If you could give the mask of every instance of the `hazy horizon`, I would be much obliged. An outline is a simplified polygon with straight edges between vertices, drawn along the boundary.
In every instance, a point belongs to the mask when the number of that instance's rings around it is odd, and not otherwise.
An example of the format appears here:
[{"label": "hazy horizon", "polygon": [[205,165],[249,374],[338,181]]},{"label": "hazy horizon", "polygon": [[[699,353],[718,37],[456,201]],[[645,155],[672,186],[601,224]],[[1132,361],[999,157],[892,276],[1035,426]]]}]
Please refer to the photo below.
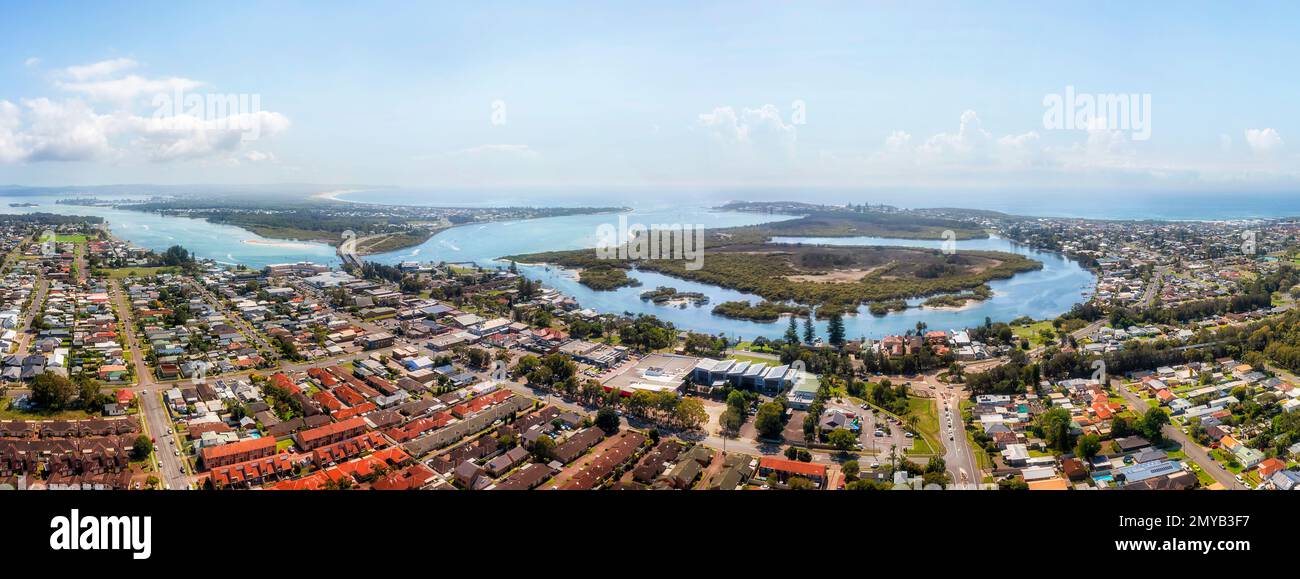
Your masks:
[{"label": "hazy horizon", "polygon": [[1264,2],[1249,10],[1210,4],[1171,10],[1157,5],[1105,2],[1074,13],[1057,6],[997,2],[974,5],[852,5],[808,3],[605,5],[595,3],[454,5],[259,4],[254,17],[242,10],[212,12],[176,2],[64,5],[6,3],[0,33],[0,183],[82,186],[107,183],[361,183],[412,189],[475,190],[653,189],[762,191],[768,189],[947,192],[956,197],[997,192],[1265,193],[1300,192],[1300,157],[1289,142],[1300,129],[1293,102],[1300,80],[1287,72],[1300,55],[1292,36],[1300,5]]}]

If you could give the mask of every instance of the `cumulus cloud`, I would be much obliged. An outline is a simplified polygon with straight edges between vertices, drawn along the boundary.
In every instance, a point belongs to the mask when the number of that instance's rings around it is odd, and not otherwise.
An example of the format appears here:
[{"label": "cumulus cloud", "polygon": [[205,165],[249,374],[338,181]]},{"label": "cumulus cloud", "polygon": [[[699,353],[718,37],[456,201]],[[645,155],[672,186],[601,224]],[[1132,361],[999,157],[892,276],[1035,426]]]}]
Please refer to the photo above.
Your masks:
[{"label": "cumulus cloud", "polygon": [[698,124],[720,140],[733,143],[747,144],[769,139],[786,145],[792,145],[797,139],[797,130],[794,125],[785,121],[777,107],[770,103],[757,108],[743,108],[738,111],[730,106],[719,106],[709,112],[699,114],[697,120]]},{"label": "cumulus cloud", "polygon": [[987,153],[987,147],[992,139],[990,133],[984,130],[981,121],[974,110],[966,110],[961,114],[958,131],[954,133],[941,132],[932,136],[918,147],[918,152],[925,156],[944,161],[963,160],[969,161],[984,157]]},{"label": "cumulus cloud", "polygon": [[243,143],[279,134],[289,127],[289,119],[279,113],[264,111],[228,115],[223,117],[207,119],[185,114],[171,116],[129,117],[123,122],[129,133],[135,136],[151,160],[165,161],[204,158],[220,153],[230,153],[238,150]]},{"label": "cumulus cloud", "polygon": [[108,132],[112,123],[109,117],[97,114],[81,101],[52,101],[46,98],[23,100],[29,117],[28,128],[24,137],[27,150],[26,157],[28,161],[80,161],[94,159],[109,152]]},{"label": "cumulus cloud", "polygon": [[21,124],[20,111],[16,104],[0,99],[0,164],[6,164],[20,161],[26,156],[26,152],[20,141],[20,136],[17,131]]},{"label": "cumulus cloud", "polygon": [[1044,151],[1039,134],[1034,131],[997,137],[984,128],[981,120],[974,110],[966,110],[960,115],[956,132],[943,131],[935,134],[915,144],[912,134],[902,130],[892,131],[885,139],[883,152],[875,156],[877,162],[904,162],[908,164],[924,166],[955,165],[984,166],[1038,164]]},{"label": "cumulus cloud", "polygon": [[[43,97],[20,99],[21,107],[8,100],[0,100],[0,164],[58,161],[87,161],[111,156],[119,158],[134,156],[156,162],[211,159],[233,162],[274,162],[275,156],[270,152],[245,150],[248,143],[280,134],[289,128],[290,120],[281,113],[261,110],[260,99],[239,95],[188,93],[204,83],[180,77],[152,78],[124,73],[140,65],[131,59],[120,58],[64,68],[53,81],[54,87],[75,94],[64,98]],[[183,93],[184,102],[161,107]]]},{"label": "cumulus cloud", "polygon": [[1266,155],[1271,154],[1280,149],[1284,143],[1279,134],[1274,128],[1265,128],[1263,129],[1247,129],[1245,132],[1245,138],[1251,150],[1257,154]]},{"label": "cumulus cloud", "polygon": [[886,139],[885,144],[887,152],[896,153],[901,153],[909,151],[911,147],[911,140],[912,136],[907,132],[899,130],[894,130]]}]

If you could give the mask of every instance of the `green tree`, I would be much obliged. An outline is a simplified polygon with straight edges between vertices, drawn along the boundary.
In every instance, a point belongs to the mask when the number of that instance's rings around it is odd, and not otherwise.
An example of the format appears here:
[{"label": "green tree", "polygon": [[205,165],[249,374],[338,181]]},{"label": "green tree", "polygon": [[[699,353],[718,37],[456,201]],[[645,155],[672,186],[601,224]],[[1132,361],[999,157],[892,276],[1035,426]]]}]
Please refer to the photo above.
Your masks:
[{"label": "green tree", "polygon": [[841,451],[847,451],[853,449],[857,442],[857,438],[852,432],[847,429],[841,428],[836,428],[827,435],[827,439],[830,444]]},{"label": "green tree", "polygon": [[153,445],[152,441],[147,435],[141,434],[134,439],[133,446],[133,453],[136,459],[141,459],[148,457],[153,451]]},{"label": "green tree", "polygon": [[82,408],[89,411],[97,408],[101,406],[105,403],[107,398],[102,394],[100,383],[96,380],[90,378],[78,376],[74,381],[78,391],[78,402]]},{"label": "green tree", "polygon": [[1069,412],[1063,408],[1056,407],[1049,410],[1039,418],[1039,426],[1042,431],[1044,441],[1052,448],[1063,451],[1069,448],[1070,442],[1070,429],[1072,420]]},{"label": "green tree", "polygon": [[1148,409],[1141,419],[1139,429],[1146,438],[1153,443],[1159,444],[1163,439],[1162,427],[1170,423],[1168,416],[1164,410],[1156,407],[1153,407]]},{"label": "green tree", "polygon": [[595,425],[607,434],[612,434],[618,432],[620,425],[620,419],[617,413],[613,408],[607,406],[599,409],[596,416]]},{"label": "green tree", "polygon": [[849,460],[842,464],[842,471],[849,482],[857,479],[860,472],[860,467],[858,461],[854,460]]},{"label": "green tree", "polygon": [[1097,455],[1100,451],[1102,446],[1100,437],[1092,434],[1087,434],[1079,437],[1076,443],[1075,452],[1076,457],[1086,460],[1090,459]]},{"label": "green tree", "polygon": [[795,316],[791,315],[789,321],[784,337],[785,342],[788,344],[795,344],[799,342],[799,335]]},{"label": "green tree", "polygon": [[538,437],[532,446],[531,451],[534,457],[540,462],[548,462],[554,458],[554,453],[556,445],[555,441],[549,436],[543,435]]},{"label": "green tree", "polygon": [[690,429],[694,429],[698,428],[708,420],[708,415],[702,402],[694,398],[682,398],[676,405],[674,416],[678,423],[684,427]]},{"label": "green tree", "polygon": [[786,484],[790,490],[812,490],[816,488],[814,484],[809,479],[795,476],[788,479]]},{"label": "green tree", "polygon": [[65,377],[46,372],[35,376],[31,384],[31,397],[34,404],[39,407],[55,411],[62,410],[68,406],[78,394],[78,387]]},{"label": "green tree", "polygon": [[780,439],[784,428],[784,407],[778,402],[767,402],[760,406],[755,417],[755,426],[761,438],[768,439]]},{"label": "green tree", "polygon": [[829,318],[828,325],[828,340],[833,346],[838,347],[842,346],[845,341],[845,326],[841,314],[836,312]]},{"label": "green tree", "polygon": [[803,332],[803,339],[805,343],[810,345],[813,344],[815,337],[815,332],[811,314],[806,318],[804,319]]}]

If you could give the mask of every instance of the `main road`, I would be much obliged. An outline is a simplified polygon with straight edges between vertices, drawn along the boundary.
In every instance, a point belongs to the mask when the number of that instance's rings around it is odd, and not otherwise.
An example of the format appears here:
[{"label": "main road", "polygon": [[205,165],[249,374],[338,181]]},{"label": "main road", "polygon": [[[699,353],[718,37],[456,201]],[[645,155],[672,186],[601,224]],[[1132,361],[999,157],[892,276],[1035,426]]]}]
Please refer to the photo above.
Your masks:
[{"label": "main road", "polygon": [[183,447],[169,415],[161,400],[161,393],[173,385],[157,382],[144,357],[144,352],[137,338],[132,309],[119,280],[113,280],[110,289],[118,317],[122,322],[122,330],[129,349],[136,379],[136,383],[133,390],[137,397],[148,429],[155,442],[155,455],[158,459],[161,480],[167,489],[190,489],[192,481],[187,463],[176,452]]},{"label": "main road", "polygon": [[978,460],[969,443],[961,413],[960,402],[966,399],[967,395],[964,385],[946,383],[938,380],[938,370],[932,370],[919,376],[920,385],[916,384],[919,379],[911,379],[914,389],[919,388],[930,395],[937,405],[935,412],[938,417],[940,438],[939,443],[943,445],[945,465],[953,483],[961,485],[979,485],[983,479],[983,473]]}]

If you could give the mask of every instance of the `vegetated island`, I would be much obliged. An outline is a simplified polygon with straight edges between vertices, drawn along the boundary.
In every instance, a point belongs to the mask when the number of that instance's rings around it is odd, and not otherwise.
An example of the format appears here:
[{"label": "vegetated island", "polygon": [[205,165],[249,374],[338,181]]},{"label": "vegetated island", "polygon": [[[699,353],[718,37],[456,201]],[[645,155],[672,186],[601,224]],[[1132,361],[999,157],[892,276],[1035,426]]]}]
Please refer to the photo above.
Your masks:
[{"label": "vegetated island", "polygon": [[684,309],[689,305],[700,306],[709,303],[709,297],[699,292],[681,292],[672,287],[659,286],[655,289],[642,292],[639,297],[644,301],[650,301],[654,304],[664,306],[676,306]]},{"label": "vegetated island", "polygon": [[713,314],[729,318],[763,322],[775,321],[786,314],[798,317],[807,317],[810,311],[808,307],[764,300],[756,304],[744,301],[731,301],[720,303],[711,310]]},{"label": "vegetated island", "polygon": [[627,269],[614,266],[606,262],[592,264],[582,267],[578,272],[578,283],[597,291],[610,291],[623,287],[638,287],[642,285],[640,281],[627,275]]},{"label": "vegetated island", "polygon": [[889,233],[892,237],[928,236],[938,229],[969,238],[988,234],[965,222],[901,213],[882,221],[870,212],[836,210],[827,215],[818,211],[795,219],[759,225],[711,230],[706,233],[704,258],[700,270],[688,270],[684,260],[612,260],[599,258],[593,249],[547,252],[502,257],[524,263],[546,263],[561,267],[581,269],[580,279],[590,277],[592,269],[600,272],[595,278],[605,283],[624,279],[628,270],[637,269],[760,295],[767,303],[726,302],[713,308],[716,315],[769,322],[782,315],[808,315],[807,307],[815,307],[817,318],[854,312],[865,303],[877,316],[906,307],[905,298],[943,296],[936,304],[950,304],[986,296],[988,280],[1009,278],[1018,273],[1042,268],[1041,262],[1007,252],[966,250],[949,254],[936,249],[884,246],[836,246],[770,242],[771,237],[858,235]]},{"label": "vegetated island", "polygon": [[[587,214],[614,213],[628,210],[622,207],[506,207],[484,208],[405,206],[351,203],[319,197],[297,198],[274,197],[262,199],[247,195],[230,195],[205,198],[195,195],[176,197],[157,197],[144,201],[113,203],[114,208],[157,213],[163,215],[206,219],[210,222],[238,226],[270,239],[319,242],[337,246],[344,241],[345,232],[352,232],[356,241],[355,252],[360,255],[383,253],[418,246],[440,231],[466,224]],[[66,205],[103,204],[102,200],[82,197],[58,201]]]},{"label": "vegetated island", "polygon": [[975,301],[983,301],[989,299],[993,294],[992,289],[986,284],[982,284],[969,291],[953,294],[938,295],[927,299],[922,305],[926,307],[941,308],[939,307],[954,308],[964,307],[968,302]]}]

